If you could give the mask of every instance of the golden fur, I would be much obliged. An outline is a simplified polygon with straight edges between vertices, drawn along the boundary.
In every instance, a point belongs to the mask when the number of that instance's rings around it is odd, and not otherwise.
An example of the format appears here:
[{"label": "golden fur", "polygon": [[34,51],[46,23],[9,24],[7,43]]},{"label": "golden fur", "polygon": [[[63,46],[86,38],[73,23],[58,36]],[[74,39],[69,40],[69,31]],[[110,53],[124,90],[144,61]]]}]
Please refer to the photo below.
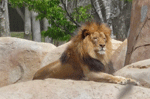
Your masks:
[{"label": "golden fur", "polygon": [[42,68],[36,72],[33,79],[42,79],[51,78],[70,79],[81,79],[97,81],[107,82],[124,84],[128,83],[132,83],[137,84],[137,82],[135,80],[118,76],[114,76],[107,73],[110,69],[108,66],[109,61],[111,56],[112,48],[111,39],[110,34],[111,36],[111,31],[109,27],[108,27],[104,24],[99,24],[95,22],[87,22],[86,24],[81,27],[77,35],[72,39],[71,44],[68,45],[68,46],[62,55],[60,59]]}]

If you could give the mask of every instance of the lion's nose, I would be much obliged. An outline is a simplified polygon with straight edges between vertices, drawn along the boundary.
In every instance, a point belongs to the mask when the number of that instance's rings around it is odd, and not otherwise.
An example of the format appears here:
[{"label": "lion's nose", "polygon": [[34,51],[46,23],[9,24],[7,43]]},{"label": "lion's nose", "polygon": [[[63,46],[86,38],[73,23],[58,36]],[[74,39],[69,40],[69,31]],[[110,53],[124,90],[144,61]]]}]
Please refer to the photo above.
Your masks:
[{"label": "lion's nose", "polygon": [[106,46],[101,44],[100,43],[100,47],[104,48]]}]

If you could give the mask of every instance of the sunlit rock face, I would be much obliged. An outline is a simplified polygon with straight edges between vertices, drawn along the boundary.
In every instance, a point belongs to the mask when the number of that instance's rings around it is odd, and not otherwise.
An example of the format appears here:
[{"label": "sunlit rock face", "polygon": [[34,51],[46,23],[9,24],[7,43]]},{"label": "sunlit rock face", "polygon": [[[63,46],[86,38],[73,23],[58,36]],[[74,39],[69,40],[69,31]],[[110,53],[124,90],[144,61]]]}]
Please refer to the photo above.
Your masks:
[{"label": "sunlit rock face", "polygon": [[133,2],[131,16],[130,30],[130,34],[128,38],[128,44],[127,55],[125,65],[130,64],[141,60],[148,59],[150,58],[150,30],[149,26],[150,22],[149,17],[150,19],[150,7],[149,9],[150,2],[147,0],[134,0]]},{"label": "sunlit rock face", "polygon": [[0,87],[15,83],[25,81],[31,80],[35,72],[40,68],[41,62],[46,54],[53,49],[56,48],[53,44],[47,43],[41,43],[27,40],[23,39],[8,37],[0,37],[0,76],[1,74],[0,81]]}]

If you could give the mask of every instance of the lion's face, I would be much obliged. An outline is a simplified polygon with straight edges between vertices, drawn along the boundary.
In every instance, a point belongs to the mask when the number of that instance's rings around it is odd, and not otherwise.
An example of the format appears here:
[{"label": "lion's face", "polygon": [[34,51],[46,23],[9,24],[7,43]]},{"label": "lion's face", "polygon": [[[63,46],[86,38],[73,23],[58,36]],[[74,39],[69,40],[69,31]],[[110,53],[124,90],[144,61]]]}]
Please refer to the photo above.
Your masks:
[{"label": "lion's face", "polygon": [[109,48],[111,30],[104,24],[99,25],[95,23],[91,24],[90,24],[82,28],[84,28],[82,31],[82,36],[84,44],[84,45],[88,46],[84,49],[88,49],[88,52],[90,52],[94,50],[94,52],[98,53],[100,55],[104,55],[108,52],[107,51]]},{"label": "lion's face", "polygon": [[94,51],[99,54],[101,55],[105,54],[106,48],[106,43],[107,39],[105,34],[102,32],[96,32],[92,34],[91,33],[90,38],[94,46]]}]

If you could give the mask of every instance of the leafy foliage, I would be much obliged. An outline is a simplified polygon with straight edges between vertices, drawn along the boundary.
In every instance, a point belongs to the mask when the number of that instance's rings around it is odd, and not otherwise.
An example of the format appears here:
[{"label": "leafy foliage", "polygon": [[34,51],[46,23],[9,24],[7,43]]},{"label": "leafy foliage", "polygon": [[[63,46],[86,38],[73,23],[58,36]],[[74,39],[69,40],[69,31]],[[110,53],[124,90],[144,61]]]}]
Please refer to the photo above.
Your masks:
[{"label": "leafy foliage", "polygon": [[[42,35],[52,37],[53,39],[62,40],[69,40],[71,36],[71,34],[77,27],[77,26],[73,21],[69,20],[68,16],[67,15],[65,10],[64,9],[63,4],[59,1],[61,0],[9,0],[9,1],[13,7],[17,7],[16,6],[20,7],[25,6],[29,8],[29,10],[34,10],[32,11],[38,12],[39,15],[36,17],[39,19],[47,18],[49,22],[50,25],[51,23],[51,27],[49,27],[47,31],[42,31]],[[74,21],[79,22],[86,21],[91,17],[90,14],[87,13],[89,8],[90,8],[90,5],[86,5],[88,6],[81,6],[75,9],[71,12],[70,17],[72,17]],[[70,0],[71,3],[72,0]]]}]

